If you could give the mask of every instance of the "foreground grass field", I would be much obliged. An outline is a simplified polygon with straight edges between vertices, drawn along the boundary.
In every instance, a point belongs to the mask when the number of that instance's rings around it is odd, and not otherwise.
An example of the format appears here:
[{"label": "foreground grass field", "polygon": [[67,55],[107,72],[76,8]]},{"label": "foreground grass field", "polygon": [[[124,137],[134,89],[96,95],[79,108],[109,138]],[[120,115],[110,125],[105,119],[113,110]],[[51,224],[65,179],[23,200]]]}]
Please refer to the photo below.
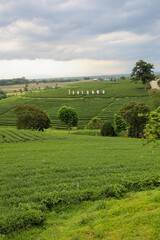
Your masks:
[{"label": "foreground grass field", "polygon": [[[94,239],[111,240],[140,240],[144,239],[149,240],[155,240],[160,239],[160,227],[159,223],[160,219],[160,189],[159,189],[136,193],[131,192],[126,195],[126,197],[120,200],[112,199],[106,199],[93,202],[86,202],[73,206],[68,210],[58,213],[54,212],[50,213],[49,219],[43,229],[31,229],[28,231],[12,234],[11,239],[14,240],[29,240],[33,239],[38,240],[85,240],[89,239],[96,240]],[[10,237],[6,238],[4,235],[3,240],[10,239]]]},{"label": "foreground grass field", "polygon": [[[126,193],[134,190],[136,191],[148,189],[152,189],[160,185],[160,163],[159,161],[160,149],[156,148],[151,150],[146,147],[142,147],[140,140],[134,139],[85,136],[71,134],[69,137],[66,132],[47,130],[44,134],[45,140],[41,138],[33,141],[20,142],[1,143],[0,152],[1,159],[0,176],[1,187],[0,198],[0,211],[1,215],[0,220],[0,227],[1,237],[5,238],[5,234],[13,234],[7,235],[8,239],[13,239],[14,231],[18,231],[37,226],[42,226],[56,220],[56,214],[64,212],[73,205],[77,205],[85,201],[94,201],[100,199],[105,199],[110,197],[119,198],[123,197]],[[2,128],[3,134],[8,134],[8,129]],[[21,131],[14,130],[17,134],[21,135]],[[32,239],[48,239],[36,237]],[[49,239],[64,239],[62,238],[47,238]],[[75,237],[67,239],[80,239]],[[84,223],[89,220],[84,219]],[[16,239],[22,239],[17,237]]]}]

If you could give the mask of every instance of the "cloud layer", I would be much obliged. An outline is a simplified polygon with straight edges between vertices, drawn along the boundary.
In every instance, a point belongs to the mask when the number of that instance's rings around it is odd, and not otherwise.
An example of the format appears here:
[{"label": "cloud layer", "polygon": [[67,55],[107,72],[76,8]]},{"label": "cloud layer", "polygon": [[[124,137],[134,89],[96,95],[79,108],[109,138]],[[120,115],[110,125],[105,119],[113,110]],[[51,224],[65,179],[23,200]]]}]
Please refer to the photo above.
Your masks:
[{"label": "cloud layer", "polygon": [[21,59],[50,59],[58,61],[65,61],[77,59],[89,59],[113,61],[129,61],[133,62],[142,59],[153,63],[158,66],[159,62],[160,30],[160,16],[159,14],[160,4],[159,0],[106,0],[22,0],[1,0],[0,5],[0,60]]}]

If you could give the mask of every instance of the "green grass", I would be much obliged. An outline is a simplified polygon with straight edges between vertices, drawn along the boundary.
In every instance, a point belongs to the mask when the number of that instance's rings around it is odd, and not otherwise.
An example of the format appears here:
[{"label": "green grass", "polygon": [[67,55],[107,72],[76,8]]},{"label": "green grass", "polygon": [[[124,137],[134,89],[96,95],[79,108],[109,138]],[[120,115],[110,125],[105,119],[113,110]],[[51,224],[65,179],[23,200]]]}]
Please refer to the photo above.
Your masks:
[{"label": "green grass", "polygon": [[[90,82],[78,84],[79,83],[72,85],[74,86],[67,86],[62,88],[45,91],[37,92],[28,92],[25,94],[27,97],[34,98],[71,98],[69,97],[78,98],[83,97],[88,98],[99,97],[103,98],[118,97],[129,97],[142,96],[146,96],[147,94],[146,90],[144,90],[144,87],[140,81],[136,84],[127,79],[128,80],[123,80],[115,82],[106,81],[100,82],[94,83],[96,82]],[[95,94],[91,94],[92,89],[93,90],[95,91],[100,90],[100,92],[105,89],[105,94],[98,94],[100,95]],[[76,95],[69,95],[69,94],[68,90],[75,91],[75,92],[79,91],[80,93],[79,95],[75,94]],[[87,90],[91,93],[88,96],[86,92]],[[81,94],[81,91],[84,91],[84,94]]]},{"label": "green grass", "polygon": [[121,200],[106,200],[98,201],[94,203],[87,204],[87,203],[83,205],[79,208],[74,208],[71,213],[67,214],[62,214],[59,219],[53,220],[49,222],[54,224],[38,236],[45,240],[62,239],[60,240],[66,239],[70,240],[77,239],[81,240],[86,239],[106,239],[110,240],[127,239],[149,239],[156,240],[160,238],[160,228],[159,223],[160,217],[159,213],[160,209],[160,190],[144,192],[136,194],[132,193],[128,194],[126,198]]},{"label": "green grass", "polygon": [[[1,158],[0,175],[1,188],[0,197],[0,210],[1,214],[0,227],[1,233],[17,231],[22,228],[28,228],[32,225],[44,224],[45,220],[50,218],[49,211],[57,212],[65,210],[73,204],[78,204],[84,201],[103,199],[110,197],[121,198],[126,193],[133,190],[138,190],[151,189],[159,185],[160,171],[160,166],[159,159],[160,149],[158,148],[151,150],[146,147],[142,147],[142,143],[136,139],[83,136],[74,134],[69,135],[63,131],[54,131],[48,130],[43,133],[45,140],[41,139],[34,141],[25,141],[0,143],[0,154]],[[7,135],[9,130],[5,130]],[[25,131],[27,136],[29,131]],[[16,129],[12,132],[16,133]],[[2,131],[5,131],[3,127]]]},{"label": "green grass", "polygon": [[150,190],[143,192],[135,193],[131,192],[126,195],[126,197],[120,200],[112,199],[105,199],[92,202],[84,202],[78,205],[73,205],[69,210],[65,210],[60,213],[51,212],[44,228],[26,230],[11,234],[7,236],[3,235],[1,239],[4,240],[29,240],[33,239],[48,240],[85,240],[89,239],[116,240],[127,239],[133,240],[137,239],[156,240],[160,238],[160,228],[159,224],[160,218],[160,188],[155,190]]},{"label": "green grass", "polygon": [[72,107],[76,109],[79,115],[79,122],[78,127],[82,129],[87,125],[91,118],[97,116],[103,120],[113,121],[114,114],[118,113],[123,104],[132,101],[141,101],[146,103],[151,108],[150,100],[147,94],[147,91],[143,89],[143,85],[140,83],[136,84],[132,83],[128,80],[124,80],[115,83],[106,81],[107,82],[94,83],[92,82],[88,83],[84,83],[84,85],[80,85],[71,86],[75,89],[83,88],[92,90],[101,89],[105,89],[106,93],[105,95],[93,96],[94,95],[86,96],[69,96],[68,91],[69,87],[65,87],[60,89],[54,89],[49,91],[33,92],[26,93],[26,95],[18,96],[11,97],[0,101],[0,125],[5,126],[16,126],[16,121],[14,113],[14,109],[20,104],[25,103],[37,105],[42,105],[49,115],[51,119],[51,125],[56,128],[66,128],[57,118],[57,113],[60,107],[65,105]]},{"label": "green grass", "polygon": [[[159,161],[160,149],[157,147],[149,149],[147,145],[143,148],[141,140],[121,137],[116,138],[95,136],[95,131],[89,130],[73,130],[69,136],[65,130],[58,131],[50,129],[40,132],[25,130],[17,130],[13,127],[0,127],[0,239],[4,240],[59,239],[77,240],[88,239],[159,239],[159,207],[160,197],[159,190],[150,191],[160,185],[160,165]],[[15,125],[14,109],[21,103],[26,103],[38,105],[42,105],[51,117],[52,126],[59,128],[64,127],[57,118],[57,113],[60,107],[64,105],[76,108],[79,115],[79,128],[84,128],[92,117],[97,116],[104,120],[113,121],[113,117],[124,103],[131,101],[143,101],[150,107],[150,100],[141,83],[136,85],[127,80],[117,82],[83,83],[74,84],[69,87],[34,93],[28,93],[24,96],[11,97],[0,101],[0,125],[6,126]],[[107,94],[98,96],[90,95],[68,96],[68,88],[76,91],[87,90],[105,90]],[[149,190],[149,191],[136,194],[130,191],[142,191]]]},{"label": "green grass", "polygon": [[22,142],[30,141],[45,140],[49,139],[52,137],[49,135],[45,135],[41,132],[26,130],[17,130],[12,127],[1,127],[0,130],[0,143],[5,143]]}]

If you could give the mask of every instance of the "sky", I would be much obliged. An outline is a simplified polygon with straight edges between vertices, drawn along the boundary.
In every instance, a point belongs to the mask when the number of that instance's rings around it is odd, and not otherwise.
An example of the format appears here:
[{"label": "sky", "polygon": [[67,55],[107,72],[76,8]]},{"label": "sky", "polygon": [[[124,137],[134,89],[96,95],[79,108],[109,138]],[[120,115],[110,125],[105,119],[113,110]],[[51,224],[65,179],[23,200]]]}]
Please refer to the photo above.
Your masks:
[{"label": "sky", "polygon": [[159,15],[160,4],[160,0],[61,0],[0,0],[0,79],[20,77],[32,78],[86,76],[92,75],[121,74],[131,73],[132,69],[137,61],[141,59],[147,62],[154,64],[155,71],[160,71],[160,13]]}]

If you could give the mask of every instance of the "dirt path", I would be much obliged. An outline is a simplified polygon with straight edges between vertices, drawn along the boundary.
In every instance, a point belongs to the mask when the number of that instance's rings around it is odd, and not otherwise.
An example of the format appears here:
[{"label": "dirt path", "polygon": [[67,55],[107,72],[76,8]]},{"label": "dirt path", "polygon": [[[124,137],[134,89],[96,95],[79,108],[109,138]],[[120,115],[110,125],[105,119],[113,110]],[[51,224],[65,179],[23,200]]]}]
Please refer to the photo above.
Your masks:
[{"label": "dirt path", "polygon": [[150,82],[151,87],[152,89],[156,89],[160,90],[158,83],[158,82],[160,79],[156,79],[158,80],[154,80]]}]

